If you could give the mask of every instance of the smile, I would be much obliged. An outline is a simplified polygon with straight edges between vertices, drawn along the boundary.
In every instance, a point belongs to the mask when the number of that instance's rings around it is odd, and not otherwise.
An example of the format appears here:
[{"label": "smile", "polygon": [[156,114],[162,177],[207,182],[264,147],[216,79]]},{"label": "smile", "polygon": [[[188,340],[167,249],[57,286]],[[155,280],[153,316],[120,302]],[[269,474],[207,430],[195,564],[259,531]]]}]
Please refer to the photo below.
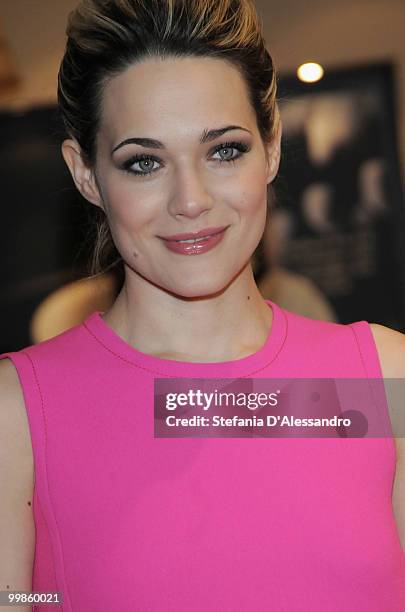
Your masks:
[{"label": "smile", "polygon": [[205,253],[213,249],[222,242],[225,233],[228,228],[227,227],[219,232],[207,236],[195,238],[179,240],[163,240],[164,246],[170,251],[182,255],[197,255]]}]

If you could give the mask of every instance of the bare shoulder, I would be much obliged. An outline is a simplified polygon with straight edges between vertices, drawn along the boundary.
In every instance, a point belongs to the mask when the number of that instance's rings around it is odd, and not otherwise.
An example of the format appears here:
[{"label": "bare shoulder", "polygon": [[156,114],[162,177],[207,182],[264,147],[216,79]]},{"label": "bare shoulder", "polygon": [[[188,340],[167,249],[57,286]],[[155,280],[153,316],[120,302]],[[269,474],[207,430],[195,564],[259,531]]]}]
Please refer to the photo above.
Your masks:
[{"label": "bare shoulder", "polygon": [[9,585],[11,590],[32,591],[32,574],[35,545],[35,527],[33,513],[34,465],[31,439],[24,398],[16,369],[10,359],[0,360],[0,486],[1,490],[0,505],[0,588],[5,589],[5,584]]},{"label": "bare shoulder", "polygon": [[405,334],[376,323],[371,323],[370,325],[379,355],[384,378],[405,378]]},{"label": "bare shoulder", "polygon": [[33,468],[33,457],[31,440],[23,393],[16,369],[10,359],[4,359],[0,361],[0,428],[2,448],[10,446],[11,440],[17,455],[23,459],[30,462]]},{"label": "bare shoulder", "polygon": [[[372,323],[370,325],[378,353],[384,378],[401,379],[405,379],[405,334],[379,324]],[[391,417],[393,423],[399,423],[402,435],[403,424],[405,416],[398,415],[398,410],[405,412],[405,403],[402,408],[402,400],[398,396],[402,389],[398,385],[386,386]],[[395,438],[395,442],[398,460],[401,456],[403,462],[405,462],[405,438],[398,435]],[[396,433],[394,424],[393,424],[394,436]],[[392,397],[388,394],[392,392]]]}]

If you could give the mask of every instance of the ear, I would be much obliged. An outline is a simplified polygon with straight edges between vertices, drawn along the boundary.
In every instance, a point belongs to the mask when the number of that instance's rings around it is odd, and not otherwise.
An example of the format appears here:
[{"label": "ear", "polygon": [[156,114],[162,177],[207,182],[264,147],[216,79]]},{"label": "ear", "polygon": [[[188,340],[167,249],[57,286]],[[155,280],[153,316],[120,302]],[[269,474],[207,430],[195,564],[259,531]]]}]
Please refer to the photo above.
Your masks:
[{"label": "ear", "polygon": [[94,171],[86,164],[79,144],[73,139],[67,139],[62,144],[61,148],[63,157],[67,165],[77,188],[84,198],[90,202],[104,209],[100,191],[96,179]]},{"label": "ear", "polygon": [[267,166],[268,170],[267,183],[271,184],[277,175],[280,163],[281,151],[282,124],[282,123],[280,118],[279,126],[275,135],[270,143],[266,145],[267,153]]}]

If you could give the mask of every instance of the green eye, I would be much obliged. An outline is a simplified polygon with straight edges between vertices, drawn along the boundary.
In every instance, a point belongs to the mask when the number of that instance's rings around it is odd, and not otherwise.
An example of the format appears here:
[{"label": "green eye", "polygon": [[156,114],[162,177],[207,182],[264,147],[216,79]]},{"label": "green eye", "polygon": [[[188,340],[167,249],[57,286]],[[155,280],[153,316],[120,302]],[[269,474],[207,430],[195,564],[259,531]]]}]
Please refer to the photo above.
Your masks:
[{"label": "green eye", "polygon": [[[160,168],[149,169],[153,166],[154,161],[155,162],[162,165],[162,161],[157,157],[145,154],[133,156],[122,165],[122,169],[127,172],[142,177],[147,177],[158,171]],[[220,164],[224,163],[234,163],[242,157],[246,152],[250,151],[250,147],[246,144],[241,142],[226,142],[216,147],[212,154],[215,154],[219,152],[236,150],[240,153],[235,156],[224,159],[216,159]],[[139,164],[140,170],[131,168],[136,164]],[[147,167],[140,165],[144,162],[147,162]]]}]

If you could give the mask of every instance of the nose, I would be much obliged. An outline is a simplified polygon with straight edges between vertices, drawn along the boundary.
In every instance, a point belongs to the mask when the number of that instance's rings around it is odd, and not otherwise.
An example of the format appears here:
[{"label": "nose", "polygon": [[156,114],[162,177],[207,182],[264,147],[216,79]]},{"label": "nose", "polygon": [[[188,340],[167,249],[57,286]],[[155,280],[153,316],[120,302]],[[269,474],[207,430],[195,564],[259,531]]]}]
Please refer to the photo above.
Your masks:
[{"label": "nose", "polygon": [[172,196],[169,203],[169,213],[174,216],[182,216],[192,218],[196,218],[206,211],[211,209],[215,201],[207,189],[207,177],[205,177],[196,169],[190,166],[186,167],[184,165],[178,171],[175,180]]}]

